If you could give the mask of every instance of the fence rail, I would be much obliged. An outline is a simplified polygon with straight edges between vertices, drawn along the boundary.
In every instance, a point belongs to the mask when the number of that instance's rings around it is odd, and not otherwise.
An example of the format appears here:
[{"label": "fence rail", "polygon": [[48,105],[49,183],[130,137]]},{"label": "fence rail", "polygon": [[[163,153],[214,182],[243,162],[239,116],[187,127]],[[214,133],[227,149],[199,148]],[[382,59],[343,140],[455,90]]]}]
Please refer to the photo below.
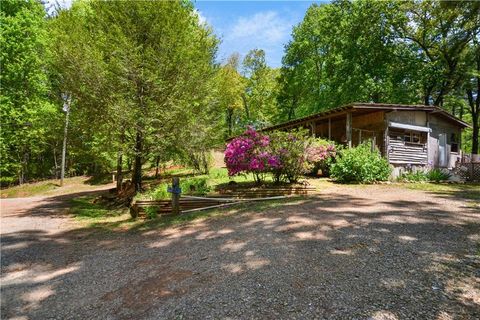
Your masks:
[{"label": "fence rail", "polygon": [[[305,187],[292,187],[270,188],[248,189],[238,188],[220,191],[219,195],[212,195],[207,197],[187,196],[181,196],[179,199],[179,211],[183,213],[227,206],[240,203],[254,201],[260,201],[280,199],[295,195],[306,195],[316,191],[316,188],[307,186]],[[144,208],[148,207],[152,207],[156,208],[157,213],[161,215],[172,214],[174,210],[172,200],[137,200],[130,205],[130,212],[133,217],[146,217]]]}]

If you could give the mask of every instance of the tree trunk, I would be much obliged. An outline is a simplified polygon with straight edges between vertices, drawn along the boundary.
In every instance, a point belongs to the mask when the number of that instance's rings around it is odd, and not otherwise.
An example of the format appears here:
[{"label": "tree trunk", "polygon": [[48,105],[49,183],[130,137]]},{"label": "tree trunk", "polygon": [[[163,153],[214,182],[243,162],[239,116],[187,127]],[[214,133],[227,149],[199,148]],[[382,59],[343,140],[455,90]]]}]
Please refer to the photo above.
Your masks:
[{"label": "tree trunk", "polygon": [[117,173],[116,182],[117,193],[120,193],[123,180],[123,174],[122,170],[123,160],[123,156],[122,151],[119,150],[117,154],[117,170],[116,168]]},{"label": "tree trunk", "polygon": [[121,191],[122,184],[123,180],[123,153],[122,148],[124,143],[125,137],[125,135],[123,131],[120,136],[120,145],[119,149],[117,153],[117,167],[116,172],[117,170],[117,176],[116,183],[117,193],[120,193]]},{"label": "tree trunk", "polygon": [[70,113],[69,109],[69,105],[68,103],[66,110],[65,126],[64,131],[63,145],[62,152],[61,169],[60,186],[63,186],[64,179],[65,173],[66,150],[67,140],[68,127],[69,119],[69,113]]},{"label": "tree trunk", "polygon": [[244,108],[246,116],[247,121],[251,120],[250,119],[250,112],[246,98],[244,94],[241,95],[244,106]]},{"label": "tree trunk", "polygon": [[156,159],[156,167],[155,176],[156,180],[158,178],[159,170],[160,156],[157,156]]},{"label": "tree trunk", "polygon": [[472,154],[478,154],[479,146],[479,130],[478,117],[478,113],[474,118],[472,115],[473,123],[472,142]]},{"label": "tree trunk", "polygon": [[135,192],[137,192],[141,191],[142,183],[142,157],[143,139],[141,131],[138,127],[137,129],[135,147],[135,156],[134,161],[132,178],[132,182],[135,187]]},{"label": "tree trunk", "polygon": [[226,117],[228,133],[228,137],[229,139],[232,135],[233,127],[233,110],[229,108],[228,107]]},{"label": "tree trunk", "polygon": [[[472,117],[472,154],[478,154],[479,144],[479,125],[480,101],[478,95],[474,101],[473,92],[471,89],[467,89],[467,95],[471,113]],[[480,84],[480,79],[479,82]]]}]

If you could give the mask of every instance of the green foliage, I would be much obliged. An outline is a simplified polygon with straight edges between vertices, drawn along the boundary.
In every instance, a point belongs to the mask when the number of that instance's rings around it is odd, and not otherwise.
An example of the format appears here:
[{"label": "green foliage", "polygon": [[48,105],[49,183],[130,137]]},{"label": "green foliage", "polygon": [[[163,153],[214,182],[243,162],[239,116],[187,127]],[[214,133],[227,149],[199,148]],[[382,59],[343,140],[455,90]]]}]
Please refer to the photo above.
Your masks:
[{"label": "green foliage", "polygon": [[211,186],[209,186],[208,182],[209,182],[207,177],[192,177],[194,178],[182,179],[180,182],[180,186],[182,190],[182,193],[188,195],[204,195],[211,191]]},{"label": "green foliage", "polygon": [[357,147],[344,149],[340,152],[330,170],[331,176],[337,181],[345,183],[351,182],[364,183],[371,183],[377,181],[385,181],[389,179],[392,170],[386,159],[382,158],[380,154],[377,150],[373,151],[370,143],[366,142],[359,145]]},{"label": "green foliage", "polygon": [[399,176],[397,180],[407,182],[418,182],[427,181],[429,180],[426,173],[423,171],[417,170],[419,171],[410,171],[403,173]]},{"label": "green foliage", "polygon": [[306,150],[312,141],[306,136],[306,130],[299,130],[290,132],[276,131],[269,135],[270,141],[271,154],[279,157],[280,167],[273,170],[274,180],[277,181],[287,181],[292,183],[297,181],[301,175],[310,171],[311,169],[306,157]]},{"label": "green foliage", "polygon": [[436,168],[428,171],[421,171],[421,170],[405,172],[398,179],[399,181],[408,182],[423,182],[427,181],[434,182],[446,181],[452,176],[448,171]]},{"label": "green foliage", "polygon": [[437,182],[444,181],[448,180],[451,176],[451,174],[447,171],[440,169],[436,168],[438,169],[433,169],[427,172],[426,175],[427,179],[430,181]]},{"label": "green foliage", "polygon": [[388,103],[423,104],[440,106],[450,111],[455,111],[456,104],[450,99],[453,95],[467,102],[469,107],[462,107],[458,115],[462,116],[468,112],[473,116],[470,121],[475,129],[467,137],[474,136],[465,145],[477,151],[480,108],[477,82],[480,75],[479,35],[480,29],[480,3],[473,1],[452,2],[444,1],[343,1],[339,0],[326,4],[314,4],[308,9],[302,22],[293,29],[291,41],[287,44],[279,80],[280,89],[278,100],[280,112],[278,121],[289,120],[357,101]]},{"label": "green foliage", "polygon": [[44,177],[51,174],[53,159],[48,162],[43,159],[51,157],[47,147],[55,142],[52,136],[55,132],[58,117],[61,113],[52,104],[48,96],[50,88],[47,70],[48,55],[47,46],[50,39],[46,32],[45,12],[40,2],[32,0],[24,1],[7,0],[1,2],[0,11],[0,46],[2,50],[0,57],[0,80],[2,88],[0,94],[0,117],[2,121],[2,128],[0,138],[0,155],[1,159],[0,172],[2,183],[16,181],[21,183],[32,177]]}]

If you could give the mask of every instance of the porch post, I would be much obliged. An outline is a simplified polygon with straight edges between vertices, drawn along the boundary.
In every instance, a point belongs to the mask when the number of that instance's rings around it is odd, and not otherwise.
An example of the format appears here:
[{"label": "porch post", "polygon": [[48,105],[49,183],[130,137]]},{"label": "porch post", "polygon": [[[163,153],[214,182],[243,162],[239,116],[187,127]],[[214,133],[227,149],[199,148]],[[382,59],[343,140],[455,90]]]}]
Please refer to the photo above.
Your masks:
[{"label": "porch post", "polygon": [[328,139],[331,140],[331,119],[329,116],[328,121]]},{"label": "porch post", "polygon": [[348,149],[352,147],[352,116],[351,112],[348,112],[346,116],[346,133]]},{"label": "porch post", "polygon": [[[429,166],[430,154],[429,137],[430,139],[430,131],[431,130],[427,131],[427,167]],[[429,114],[430,113],[426,112],[426,127],[429,128],[430,128],[429,123]]]}]

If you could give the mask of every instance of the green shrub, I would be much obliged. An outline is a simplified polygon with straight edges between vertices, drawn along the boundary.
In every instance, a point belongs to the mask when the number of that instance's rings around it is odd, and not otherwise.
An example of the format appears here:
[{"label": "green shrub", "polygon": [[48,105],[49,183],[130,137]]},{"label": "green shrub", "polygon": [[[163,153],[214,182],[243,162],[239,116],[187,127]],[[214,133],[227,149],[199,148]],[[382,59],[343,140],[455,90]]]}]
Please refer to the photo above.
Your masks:
[{"label": "green shrub", "polygon": [[426,176],[429,181],[433,181],[436,182],[448,180],[451,176],[451,174],[447,171],[446,171],[439,169],[431,169],[426,175]]},{"label": "green shrub", "polygon": [[158,185],[155,189],[150,192],[150,198],[153,200],[157,200],[168,199],[172,196],[169,195],[171,194],[167,192],[167,184],[165,183],[161,183],[163,184]]},{"label": "green shrub", "polygon": [[409,171],[409,172],[402,173],[398,179],[399,181],[410,182],[418,182],[425,181],[429,180],[426,173],[422,171],[418,171],[414,172],[413,171]]},{"label": "green shrub", "polygon": [[275,156],[280,164],[278,167],[272,168],[274,180],[278,182],[281,181],[296,182],[301,175],[309,172],[312,168],[307,159],[306,151],[311,142],[307,136],[305,130],[293,130],[295,131],[288,132],[276,131],[270,134],[270,144],[271,154]]},{"label": "green shrub", "polygon": [[371,143],[365,142],[354,148],[348,148],[340,151],[336,159],[336,163],[332,164],[330,171],[332,177],[340,182],[347,182],[370,183],[377,181],[384,181],[389,179],[391,173],[391,169],[387,160],[381,157],[380,152],[371,150]]},{"label": "green shrub", "polygon": [[192,178],[181,180],[180,181],[180,186],[182,190],[182,194],[199,195],[204,195],[211,191],[211,187],[208,185],[208,181],[207,178],[203,177],[195,177],[197,178]]},{"label": "green shrub", "polygon": [[144,210],[148,219],[152,219],[156,218],[158,214],[157,212],[159,208],[154,206],[150,206],[152,207],[145,207]]}]

